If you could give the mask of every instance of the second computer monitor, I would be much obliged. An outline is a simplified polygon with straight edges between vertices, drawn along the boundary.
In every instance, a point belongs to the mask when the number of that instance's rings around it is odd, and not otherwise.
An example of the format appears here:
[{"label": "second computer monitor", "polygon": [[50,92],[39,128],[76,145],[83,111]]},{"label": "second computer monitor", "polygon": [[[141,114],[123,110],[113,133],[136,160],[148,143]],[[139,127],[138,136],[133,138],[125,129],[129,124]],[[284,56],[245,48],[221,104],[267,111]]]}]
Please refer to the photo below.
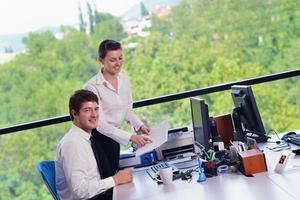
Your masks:
[{"label": "second computer monitor", "polygon": [[208,150],[210,147],[210,141],[209,143],[210,137],[210,131],[209,120],[208,107],[203,99],[196,98],[192,97],[194,98],[190,98],[191,109],[193,126],[194,133],[194,137],[195,145],[202,149]]},{"label": "second computer monitor", "polygon": [[[235,121],[235,126],[236,130],[239,126],[240,127],[238,131],[241,131],[244,136],[248,136],[253,138],[257,140],[257,142],[265,142],[267,139],[266,133],[263,125],[257,105],[251,87],[252,86],[235,85],[231,87],[232,91],[231,92],[235,108],[234,110],[235,114],[239,119],[234,119]],[[237,123],[241,123],[242,124],[237,124]]]}]

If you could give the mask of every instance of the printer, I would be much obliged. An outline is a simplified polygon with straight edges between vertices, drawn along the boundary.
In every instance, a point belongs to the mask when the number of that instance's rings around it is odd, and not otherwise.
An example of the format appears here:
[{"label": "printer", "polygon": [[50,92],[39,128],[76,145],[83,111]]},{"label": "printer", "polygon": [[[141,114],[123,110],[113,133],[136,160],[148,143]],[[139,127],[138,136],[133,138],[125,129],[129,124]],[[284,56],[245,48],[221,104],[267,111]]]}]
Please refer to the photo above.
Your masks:
[{"label": "printer", "polygon": [[194,138],[192,125],[188,126],[182,127],[179,128],[171,129],[168,132],[168,140],[164,144],[157,148],[155,150],[157,154],[157,159],[160,160],[170,160],[182,157],[187,154],[189,155],[190,154],[195,152],[194,143]]},{"label": "printer", "polygon": [[192,126],[187,126],[168,130],[168,141],[163,144],[157,148],[150,152],[144,154],[140,156],[136,156],[132,151],[126,152],[121,152],[119,167],[121,168],[130,167],[141,167],[154,164],[158,161],[165,160],[171,160],[185,157],[186,156],[191,156],[195,151],[194,142],[194,138]]}]

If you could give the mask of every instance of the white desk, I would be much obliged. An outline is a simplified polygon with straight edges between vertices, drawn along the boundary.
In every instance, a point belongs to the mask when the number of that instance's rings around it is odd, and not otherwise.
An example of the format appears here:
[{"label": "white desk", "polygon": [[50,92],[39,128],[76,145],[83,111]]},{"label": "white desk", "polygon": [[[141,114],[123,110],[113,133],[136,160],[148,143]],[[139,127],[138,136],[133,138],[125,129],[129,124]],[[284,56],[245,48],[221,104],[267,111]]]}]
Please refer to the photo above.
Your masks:
[{"label": "white desk", "polygon": [[[269,150],[264,151],[268,156],[266,157],[270,159],[268,159],[268,164],[269,166],[273,166],[273,168],[270,168],[268,173],[264,175],[267,177],[274,183],[287,192],[293,197],[296,199],[300,199],[300,187],[299,189],[300,181],[300,156],[295,156],[293,153],[290,157],[284,172],[281,174],[274,173],[274,168],[275,164],[271,165],[273,163],[278,161],[280,154],[280,152],[274,153]],[[295,147],[298,148],[300,147]]]},{"label": "white desk", "polygon": [[195,174],[193,179],[189,184],[187,181],[175,180],[171,185],[158,185],[143,171],[135,172],[133,183],[117,186],[114,190],[114,199],[117,200],[125,199],[130,200],[148,200],[169,199],[180,200],[184,199],[189,200],[197,199],[222,200],[241,200],[239,199],[248,200],[265,200],[270,199],[274,200],[279,199],[289,200],[295,198],[265,176],[251,177],[246,177],[242,175],[234,174],[230,174],[223,176],[218,176],[206,179],[206,182],[200,183],[195,182],[199,175]]},{"label": "white desk", "polygon": [[296,199],[299,199],[300,197],[299,179],[300,177],[300,171],[299,169],[297,170],[293,170],[287,171],[283,174],[274,174],[268,175],[268,177],[272,182],[276,184],[291,195]]},{"label": "white desk", "polygon": [[274,167],[280,155],[280,151],[275,153],[269,150],[265,150],[268,168],[268,173],[261,173],[254,177],[246,177],[240,174],[230,174],[209,178],[204,182],[197,184],[198,174],[194,172],[192,181],[189,184],[187,181],[175,180],[171,185],[159,185],[149,177],[145,171],[138,171],[134,172],[134,179],[132,183],[116,186],[114,189],[114,200],[119,200],[123,199],[132,200],[158,200],[162,199],[187,200],[201,199],[218,200],[254,200],[265,200],[269,199],[276,200],[282,200],[299,199],[300,193],[299,185],[300,175],[300,156],[295,158],[292,156],[289,161],[286,170],[283,174],[274,174]]}]

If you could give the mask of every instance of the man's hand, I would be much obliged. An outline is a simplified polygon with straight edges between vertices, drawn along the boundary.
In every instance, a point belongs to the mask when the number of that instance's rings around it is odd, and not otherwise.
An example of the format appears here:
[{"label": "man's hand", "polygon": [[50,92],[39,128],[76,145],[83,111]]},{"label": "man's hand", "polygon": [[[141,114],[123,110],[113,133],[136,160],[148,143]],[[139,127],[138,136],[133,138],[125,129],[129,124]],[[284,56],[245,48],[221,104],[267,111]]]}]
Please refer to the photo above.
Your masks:
[{"label": "man's hand", "polygon": [[151,130],[151,129],[143,125],[142,125],[139,130],[140,131],[144,134],[149,135],[149,134]]},{"label": "man's hand", "polygon": [[130,168],[125,168],[127,169],[121,170],[115,174],[112,178],[114,179],[116,185],[118,185],[126,183],[132,182],[133,176],[132,177],[132,172]]},{"label": "man's hand", "polygon": [[151,139],[146,135],[133,135],[130,137],[130,141],[138,145],[138,147],[144,146],[145,145],[149,143],[151,143]]}]

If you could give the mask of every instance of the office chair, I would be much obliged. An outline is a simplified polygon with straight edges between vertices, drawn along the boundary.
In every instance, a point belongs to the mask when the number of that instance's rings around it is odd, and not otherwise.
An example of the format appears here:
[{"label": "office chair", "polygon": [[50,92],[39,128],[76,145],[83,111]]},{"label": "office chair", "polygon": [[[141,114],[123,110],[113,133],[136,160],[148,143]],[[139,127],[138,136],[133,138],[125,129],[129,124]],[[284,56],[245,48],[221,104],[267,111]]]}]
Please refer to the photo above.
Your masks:
[{"label": "office chair", "polygon": [[55,162],[52,160],[44,160],[46,161],[41,161],[37,166],[37,171],[41,174],[42,178],[48,189],[54,199],[55,200],[60,200],[56,189],[55,174]]}]

